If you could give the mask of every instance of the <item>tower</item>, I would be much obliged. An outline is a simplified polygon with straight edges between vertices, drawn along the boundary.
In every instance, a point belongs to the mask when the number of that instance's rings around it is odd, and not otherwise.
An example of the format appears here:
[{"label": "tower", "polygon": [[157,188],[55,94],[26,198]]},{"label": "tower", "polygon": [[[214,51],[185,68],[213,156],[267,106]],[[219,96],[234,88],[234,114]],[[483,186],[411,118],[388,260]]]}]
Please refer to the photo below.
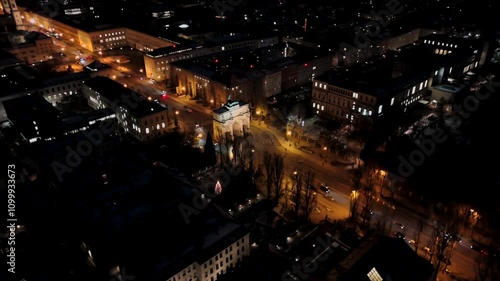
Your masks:
[{"label": "tower", "polygon": [[1,0],[2,10],[3,8],[3,13],[6,14],[11,15],[15,22],[17,30],[24,30],[23,22],[21,16],[20,12],[16,3],[16,0]]}]

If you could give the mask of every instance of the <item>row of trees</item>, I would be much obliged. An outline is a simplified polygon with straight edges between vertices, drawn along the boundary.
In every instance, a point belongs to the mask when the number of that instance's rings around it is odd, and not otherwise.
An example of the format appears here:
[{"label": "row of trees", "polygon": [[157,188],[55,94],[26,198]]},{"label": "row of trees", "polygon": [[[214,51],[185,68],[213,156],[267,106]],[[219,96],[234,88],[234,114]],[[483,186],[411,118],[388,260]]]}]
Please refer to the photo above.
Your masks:
[{"label": "row of trees", "polygon": [[312,171],[303,172],[301,171],[293,171],[288,178],[285,174],[284,157],[276,153],[270,153],[266,151],[263,156],[263,170],[266,177],[266,188],[268,197],[273,201],[274,205],[282,205],[295,221],[308,221],[311,213],[317,202],[316,198],[317,194],[311,188],[314,181],[315,175]]}]

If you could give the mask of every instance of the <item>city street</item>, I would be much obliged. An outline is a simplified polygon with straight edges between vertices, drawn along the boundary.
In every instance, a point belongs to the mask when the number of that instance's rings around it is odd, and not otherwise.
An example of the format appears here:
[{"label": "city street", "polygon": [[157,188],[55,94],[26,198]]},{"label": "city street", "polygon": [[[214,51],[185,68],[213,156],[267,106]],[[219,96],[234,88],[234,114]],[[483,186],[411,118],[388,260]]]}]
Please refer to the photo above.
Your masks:
[{"label": "city street", "polygon": [[[316,223],[326,219],[333,220],[346,219],[349,214],[352,175],[350,171],[355,163],[334,166],[330,164],[334,156],[332,152],[324,151],[326,155],[317,153],[309,153],[297,148],[285,139],[283,132],[279,132],[264,122],[251,121],[251,128],[257,163],[262,163],[263,152],[277,153],[283,156],[285,160],[285,173],[289,175],[294,171],[306,172],[310,170],[315,174],[314,186],[318,187],[323,183],[329,185],[334,200],[325,197],[323,192],[317,191],[317,210],[312,212],[311,220]],[[106,76],[117,81],[141,94],[146,98],[157,99],[169,109],[170,119],[173,123],[176,118],[180,129],[185,132],[195,132],[198,124],[206,132],[213,132],[212,117],[212,109],[208,108],[185,96],[181,97],[177,96],[173,89],[166,89],[156,83],[144,78],[143,68],[124,62],[117,62],[114,56],[110,57],[100,52],[92,54],[77,47],[68,42],[54,38],[57,51],[65,54],[64,59],[59,59],[60,65],[56,68],[65,69],[69,65],[76,64],[78,59],[92,56],[92,60],[97,59],[107,63],[111,68],[97,72],[97,75]],[[418,215],[404,208],[398,208],[386,207],[386,203],[378,201],[373,208],[374,212],[370,222],[375,225],[384,219],[385,208],[389,208],[388,215],[395,221],[405,226],[403,230],[389,221],[391,236],[395,231],[399,231],[406,235],[406,242],[416,238],[419,221]],[[475,259],[478,253],[471,249],[466,238],[461,243],[457,243],[451,262],[447,269],[453,274],[465,280],[474,280],[474,274]],[[422,230],[418,252],[421,256],[428,257],[428,253],[424,251],[422,247],[432,247],[435,227],[430,218]],[[440,275],[440,280],[450,280],[448,275]],[[89,64],[90,59],[81,63]],[[75,71],[80,71],[78,67],[73,67]],[[361,199],[360,208],[364,205]]]}]

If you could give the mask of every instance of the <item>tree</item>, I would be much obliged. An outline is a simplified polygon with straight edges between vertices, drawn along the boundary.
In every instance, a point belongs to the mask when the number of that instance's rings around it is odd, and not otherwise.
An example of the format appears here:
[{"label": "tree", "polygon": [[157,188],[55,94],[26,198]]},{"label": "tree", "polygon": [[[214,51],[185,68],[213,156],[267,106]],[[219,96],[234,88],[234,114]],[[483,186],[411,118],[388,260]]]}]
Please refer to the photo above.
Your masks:
[{"label": "tree", "polygon": [[242,143],[239,138],[235,137],[232,142],[233,160],[234,165],[236,166],[240,164],[242,164],[241,161],[242,147]]},{"label": "tree", "polygon": [[274,189],[274,199],[276,204],[278,203],[282,192],[283,187],[284,171],[284,160],[283,156],[280,155],[276,153],[272,155],[271,164],[272,162],[272,185]]},{"label": "tree", "polygon": [[484,237],[488,237],[487,245],[490,252],[488,255],[481,254],[477,256],[475,265],[476,281],[487,281],[500,280],[500,261],[498,258],[497,254],[500,249],[500,223],[498,220],[498,214],[494,214],[486,217],[485,224],[488,224],[484,228]]},{"label": "tree", "polygon": [[298,221],[300,217],[299,218],[302,202],[302,198],[303,180],[303,176],[301,172],[295,171],[294,174],[294,181],[292,187],[292,195],[294,206],[294,216],[296,220],[297,221]]},{"label": "tree", "polygon": [[305,177],[305,184],[306,188],[302,205],[305,218],[305,220],[309,221],[310,215],[314,207],[314,203],[316,199],[316,193],[312,191],[310,187],[311,187],[314,181],[315,175],[312,171],[309,170],[306,174]]},{"label": "tree", "polygon": [[273,176],[274,174],[272,156],[268,151],[265,151],[263,157],[263,165],[266,176],[267,184],[266,188],[267,192],[267,197],[270,198],[271,196],[271,192],[273,180]]},{"label": "tree", "polygon": [[224,163],[222,162],[224,161],[223,150],[224,135],[222,132],[221,128],[217,128],[216,137],[219,143],[219,160],[221,167],[222,167]]},{"label": "tree", "polygon": [[375,195],[374,197],[375,191],[375,187],[373,179],[374,178],[370,176],[367,180],[367,184],[362,188],[362,193],[365,200],[365,204],[362,215],[363,219],[363,226],[367,223],[369,223],[369,219],[371,219],[371,210],[373,206]]},{"label": "tree", "polygon": [[352,191],[350,195],[350,214],[349,218],[353,221],[356,221],[357,217],[357,212],[359,200],[359,192],[361,185],[361,181],[363,174],[363,169],[359,167],[357,168],[359,169],[354,169],[353,172],[353,176],[352,180],[353,184],[352,187]]},{"label": "tree", "polygon": [[417,227],[415,230],[415,243],[414,248],[415,246],[415,252],[417,252],[419,247],[421,236],[423,230],[427,222],[427,218],[422,214],[419,214],[419,217]]},{"label": "tree", "polygon": [[212,136],[210,132],[208,132],[205,145],[204,148],[204,153],[206,161],[209,166],[212,166],[216,164],[216,153],[213,141]]},{"label": "tree", "polygon": [[457,240],[453,238],[458,235],[459,228],[463,220],[461,218],[459,212],[460,210],[457,204],[450,204],[441,208],[437,210],[436,214],[438,215],[438,220],[439,224],[435,231],[436,237],[435,250],[437,261],[435,276],[441,268],[442,263],[444,260],[444,271],[448,264],[449,259],[453,253],[455,241]]}]

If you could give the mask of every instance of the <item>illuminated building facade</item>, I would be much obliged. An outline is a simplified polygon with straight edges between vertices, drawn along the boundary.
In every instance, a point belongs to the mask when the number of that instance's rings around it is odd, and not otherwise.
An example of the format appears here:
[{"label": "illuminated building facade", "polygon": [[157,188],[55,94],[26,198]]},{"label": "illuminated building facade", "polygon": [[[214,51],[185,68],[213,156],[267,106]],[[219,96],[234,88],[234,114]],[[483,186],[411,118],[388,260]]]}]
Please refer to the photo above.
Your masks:
[{"label": "illuminated building facade", "polygon": [[244,102],[238,101],[234,101],[228,100],[226,104],[219,108],[213,111],[214,140],[218,140],[223,136],[227,134],[231,136],[242,136],[250,131],[250,110],[248,104]]}]

